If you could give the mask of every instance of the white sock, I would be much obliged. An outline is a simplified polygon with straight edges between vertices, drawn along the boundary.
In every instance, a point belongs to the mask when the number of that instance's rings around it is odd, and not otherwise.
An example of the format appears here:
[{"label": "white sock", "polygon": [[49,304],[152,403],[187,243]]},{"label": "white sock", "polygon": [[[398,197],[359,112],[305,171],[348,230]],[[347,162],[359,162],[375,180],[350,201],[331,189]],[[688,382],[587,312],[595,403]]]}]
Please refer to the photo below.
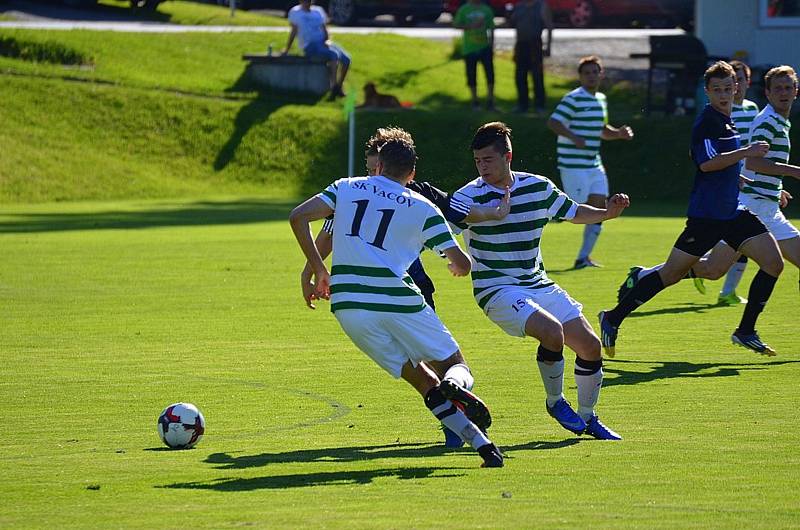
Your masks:
[{"label": "white sock", "polygon": [[550,362],[537,361],[537,363],[547,397],[546,399],[548,407],[552,407],[559,399],[563,398],[563,383],[564,361],[562,358],[560,361]]},{"label": "white sock", "polygon": [[[463,412],[454,405],[452,401],[447,400],[442,404],[430,410],[447,428],[454,432],[475,449],[477,449],[491,442],[466,416]],[[454,411],[445,416],[441,417],[443,413],[447,413],[450,409],[454,409]]]},{"label": "white sock", "polygon": [[467,390],[472,390],[474,383],[474,379],[467,365],[460,363],[452,366],[445,372],[443,379],[447,379],[452,381],[461,387]]},{"label": "white sock", "polygon": [[722,297],[733,293],[740,282],[746,268],[748,262],[741,262],[737,261],[730,268],[725,278],[722,290],[720,294]]},{"label": "white sock", "polygon": [[602,229],[602,225],[598,223],[599,224],[589,224],[584,226],[583,241],[577,260],[582,260],[589,257],[596,243]]},{"label": "white sock", "polygon": [[602,361],[586,361],[576,357],[575,368],[575,379],[577,387],[578,399],[578,413],[586,422],[591,418],[598,401],[603,379]]}]

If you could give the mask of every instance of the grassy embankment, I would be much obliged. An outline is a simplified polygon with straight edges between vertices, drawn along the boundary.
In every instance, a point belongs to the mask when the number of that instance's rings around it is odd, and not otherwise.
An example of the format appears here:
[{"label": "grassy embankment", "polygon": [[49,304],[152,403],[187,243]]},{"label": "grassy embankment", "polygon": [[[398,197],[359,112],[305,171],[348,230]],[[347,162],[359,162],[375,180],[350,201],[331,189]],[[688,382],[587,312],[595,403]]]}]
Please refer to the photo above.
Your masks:
[{"label": "grassy embankment", "polygon": [[[279,49],[285,41],[286,33],[147,34],[2,30],[0,64],[2,107],[0,137],[6,155],[0,158],[0,202],[14,202],[251,194],[286,197],[312,192],[346,171],[346,127],[339,102],[270,91],[259,92],[245,80],[242,53],[264,50],[269,42]],[[364,81],[375,80],[381,88],[415,104],[414,110],[398,112],[358,112],[356,137],[359,146],[375,127],[393,123],[410,129],[417,139],[420,157],[419,176],[450,190],[475,173],[466,147],[474,127],[488,120],[503,119],[514,128],[516,166],[555,176],[555,137],[545,128],[545,117],[469,111],[461,61],[452,59],[452,45],[388,35],[364,36],[343,35],[336,37],[355,57],[348,87],[359,94]],[[641,94],[627,86],[605,87],[610,97],[613,123],[629,122],[638,134],[634,143],[610,142],[603,151],[614,189],[628,192],[635,198],[684,199],[693,173],[686,154],[691,119],[640,116]],[[502,54],[496,61],[499,108],[509,110],[514,104],[513,63]],[[575,81],[548,77],[549,108]]]}]

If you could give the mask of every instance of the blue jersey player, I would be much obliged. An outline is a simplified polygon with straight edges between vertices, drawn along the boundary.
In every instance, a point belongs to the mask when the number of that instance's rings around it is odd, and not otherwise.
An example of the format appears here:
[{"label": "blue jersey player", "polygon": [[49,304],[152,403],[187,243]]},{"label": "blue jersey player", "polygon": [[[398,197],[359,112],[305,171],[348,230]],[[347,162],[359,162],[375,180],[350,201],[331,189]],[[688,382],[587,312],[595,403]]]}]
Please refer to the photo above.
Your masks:
[{"label": "blue jersey player", "polygon": [[613,309],[599,312],[601,339],[607,355],[613,357],[619,327],[629,314],[665,288],[676,283],[687,275],[695,263],[720,241],[754,260],[760,268],[750,287],[748,301],[738,328],[732,334],[733,342],[761,354],[774,355],[775,351],[762,342],[755,329],[756,320],[763,309],[783,268],[783,264],[777,244],[761,221],[738,202],[740,174],[743,159],[764,157],[768,151],[768,143],[758,141],[741,148],[739,134],[730,117],[736,84],[736,73],[728,63],[717,62],[706,70],[704,77],[705,90],[710,102],[696,120],[692,132],[691,155],[697,170],[688,208],[686,228],[678,238],[665,263],[639,273],[636,285],[629,289]]}]

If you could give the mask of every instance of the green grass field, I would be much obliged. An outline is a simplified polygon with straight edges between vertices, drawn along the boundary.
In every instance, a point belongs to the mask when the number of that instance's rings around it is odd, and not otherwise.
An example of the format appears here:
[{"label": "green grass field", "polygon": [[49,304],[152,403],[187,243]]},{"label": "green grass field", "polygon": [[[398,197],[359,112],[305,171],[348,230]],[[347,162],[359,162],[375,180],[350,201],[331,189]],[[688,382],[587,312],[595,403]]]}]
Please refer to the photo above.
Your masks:
[{"label": "green grass field", "polygon": [[[436,423],[413,390],[382,372],[349,342],[325,306],[313,312],[304,307],[296,284],[302,260],[285,219],[292,204],[262,199],[221,198],[199,202],[140,201],[4,206],[0,213],[0,382],[0,475],[0,526],[5,528],[176,527],[348,528],[715,527],[797,528],[800,517],[798,437],[794,414],[798,408],[797,271],[787,267],[758,329],[780,354],[770,360],[731,345],[728,338],[742,310],[714,306],[718,284],[703,298],[686,282],[664,292],[624,324],[615,360],[605,362],[606,381],[598,410],[603,420],[626,438],[617,444],[575,438],[548,417],[534,358],[535,342],[507,337],[483,316],[471,298],[469,280],[450,278],[442,261],[427,253],[425,262],[436,283],[439,309],[474,370],[478,391],[493,409],[492,437],[508,455],[505,469],[482,470],[472,450],[444,450]],[[567,223],[547,227],[542,248],[551,276],[583,303],[589,319],[611,303],[629,264],[660,262],[681,227],[681,217],[627,217],[607,224],[595,256],[606,268],[568,273],[582,229]],[[160,447],[155,420],[165,405],[182,399],[199,405],[207,418],[207,434],[195,450],[173,451]],[[566,396],[576,401],[569,354]]]}]

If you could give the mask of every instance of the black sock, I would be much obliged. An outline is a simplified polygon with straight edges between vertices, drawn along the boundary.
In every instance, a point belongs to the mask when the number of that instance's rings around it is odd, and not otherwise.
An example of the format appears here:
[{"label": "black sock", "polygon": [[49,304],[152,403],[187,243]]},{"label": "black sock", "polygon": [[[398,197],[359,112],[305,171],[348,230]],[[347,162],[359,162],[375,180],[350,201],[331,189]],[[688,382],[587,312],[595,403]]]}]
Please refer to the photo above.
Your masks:
[{"label": "black sock", "polygon": [[770,275],[759,269],[750,286],[748,296],[748,300],[741,321],[737,330],[747,334],[754,333],[756,320],[770,297],[774,288],[777,278]]},{"label": "black sock", "polygon": [[639,281],[614,309],[606,313],[609,322],[617,328],[627,316],[638,307],[648,301],[665,288],[657,270],[641,278]]}]

